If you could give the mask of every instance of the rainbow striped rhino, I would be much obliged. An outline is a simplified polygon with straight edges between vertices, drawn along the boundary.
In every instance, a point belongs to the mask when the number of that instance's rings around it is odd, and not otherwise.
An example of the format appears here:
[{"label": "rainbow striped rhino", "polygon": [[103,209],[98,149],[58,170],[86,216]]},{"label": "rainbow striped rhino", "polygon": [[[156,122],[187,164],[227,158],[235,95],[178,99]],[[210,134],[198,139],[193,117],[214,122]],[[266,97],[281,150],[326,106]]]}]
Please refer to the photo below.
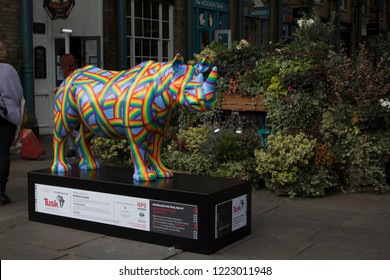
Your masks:
[{"label": "rainbow striped rhino", "polygon": [[131,157],[134,164],[134,170],[133,179],[140,181],[150,181],[160,178],[173,177],[172,171],[165,167],[160,158],[162,139],[176,110],[180,107],[192,111],[205,111],[213,108],[216,102],[215,86],[217,77],[217,67],[213,68],[205,81],[203,74],[210,69],[210,60],[208,56],[195,66],[185,65],[182,57],[178,53],[173,61],[161,63],[152,61],[146,61],[128,70],[122,71],[108,71],[90,65],[77,70],[65,79],[57,91],[55,100],[53,141],[54,159],[51,170],[56,173],[63,173],[71,170],[71,165],[66,162],[65,153],[65,143],[71,132],[79,126],[79,136],[75,139],[80,158],[78,167],[83,170],[95,170],[100,168],[100,164],[94,159],[90,149],[91,140],[96,136],[113,139],[127,138],[130,145]]}]

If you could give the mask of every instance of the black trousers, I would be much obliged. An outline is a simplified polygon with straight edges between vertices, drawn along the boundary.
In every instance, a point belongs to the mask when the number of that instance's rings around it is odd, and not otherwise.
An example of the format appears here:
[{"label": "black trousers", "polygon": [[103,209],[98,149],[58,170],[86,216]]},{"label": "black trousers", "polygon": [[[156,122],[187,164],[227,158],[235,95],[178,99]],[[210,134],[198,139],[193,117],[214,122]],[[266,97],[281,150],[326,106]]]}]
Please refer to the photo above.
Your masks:
[{"label": "black trousers", "polygon": [[5,195],[5,190],[10,170],[10,148],[15,138],[15,134],[17,126],[11,123],[0,116],[0,189],[1,195]]}]

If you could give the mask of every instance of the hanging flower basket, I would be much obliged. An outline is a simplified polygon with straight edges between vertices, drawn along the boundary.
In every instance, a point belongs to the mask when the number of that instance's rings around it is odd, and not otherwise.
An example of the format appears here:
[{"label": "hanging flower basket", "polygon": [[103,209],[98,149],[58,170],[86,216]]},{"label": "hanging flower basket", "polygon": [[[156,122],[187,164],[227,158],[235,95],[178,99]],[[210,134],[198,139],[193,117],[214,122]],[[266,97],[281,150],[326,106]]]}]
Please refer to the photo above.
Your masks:
[{"label": "hanging flower basket", "polygon": [[221,108],[222,110],[245,111],[266,112],[266,109],[264,105],[264,95],[248,96],[243,96],[232,94],[223,94],[223,99],[221,103]]}]

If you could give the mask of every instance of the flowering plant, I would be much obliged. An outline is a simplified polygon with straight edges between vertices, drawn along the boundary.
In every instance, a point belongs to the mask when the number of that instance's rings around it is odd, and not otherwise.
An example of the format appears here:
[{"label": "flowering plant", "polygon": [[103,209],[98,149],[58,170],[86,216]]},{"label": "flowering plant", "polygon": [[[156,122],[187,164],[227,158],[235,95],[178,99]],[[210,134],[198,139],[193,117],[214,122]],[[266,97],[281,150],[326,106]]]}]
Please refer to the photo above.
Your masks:
[{"label": "flowering plant", "polygon": [[[243,39],[237,42],[233,42],[231,48],[218,49],[217,53],[213,62],[218,67],[219,77],[217,84],[217,93],[223,93],[245,95],[258,94],[259,92],[257,84],[260,77],[257,75],[252,76],[250,75],[254,70],[259,60],[263,57],[264,51],[260,48],[250,44],[245,40]],[[248,86],[253,85],[257,88],[257,92],[252,92],[248,90]]]},{"label": "flowering plant", "polygon": [[298,27],[297,31],[294,34],[294,39],[288,47],[291,50],[297,51],[314,52],[330,51],[333,47],[335,27],[334,26],[335,14],[333,13],[329,22],[326,23],[322,22],[318,14],[314,13],[312,18],[305,17],[297,21]]},{"label": "flowering plant", "polygon": [[315,22],[315,20],[310,18],[311,19],[299,19],[297,22],[298,26],[301,28],[308,28],[312,26]]},{"label": "flowering plant", "polygon": [[389,110],[390,110],[390,101],[386,99],[380,99],[380,102],[381,106]]},{"label": "flowering plant", "polygon": [[249,43],[244,39],[243,39],[237,44],[236,49],[240,50],[241,49],[249,46]]}]

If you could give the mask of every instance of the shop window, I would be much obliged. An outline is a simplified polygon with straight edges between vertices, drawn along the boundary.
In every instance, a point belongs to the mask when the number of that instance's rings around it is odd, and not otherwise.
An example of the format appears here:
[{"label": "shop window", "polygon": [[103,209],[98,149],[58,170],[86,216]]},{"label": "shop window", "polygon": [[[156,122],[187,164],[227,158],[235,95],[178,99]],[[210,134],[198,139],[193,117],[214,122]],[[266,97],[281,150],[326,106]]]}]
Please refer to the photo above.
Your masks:
[{"label": "shop window", "polygon": [[250,17],[244,17],[244,39],[246,39],[251,45],[256,46],[263,46],[265,49],[268,43],[266,28],[266,20],[258,18]]},{"label": "shop window", "polygon": [[161,61],[159,62],[168,61],[171,56],[172,58],[172,36],[173,6],[169,4],[149,1],[143,1],[129,0],[127,7],[127,30],[128,48],[127,52],[128,62],[128,69],[144,61],[148,60]]}]

